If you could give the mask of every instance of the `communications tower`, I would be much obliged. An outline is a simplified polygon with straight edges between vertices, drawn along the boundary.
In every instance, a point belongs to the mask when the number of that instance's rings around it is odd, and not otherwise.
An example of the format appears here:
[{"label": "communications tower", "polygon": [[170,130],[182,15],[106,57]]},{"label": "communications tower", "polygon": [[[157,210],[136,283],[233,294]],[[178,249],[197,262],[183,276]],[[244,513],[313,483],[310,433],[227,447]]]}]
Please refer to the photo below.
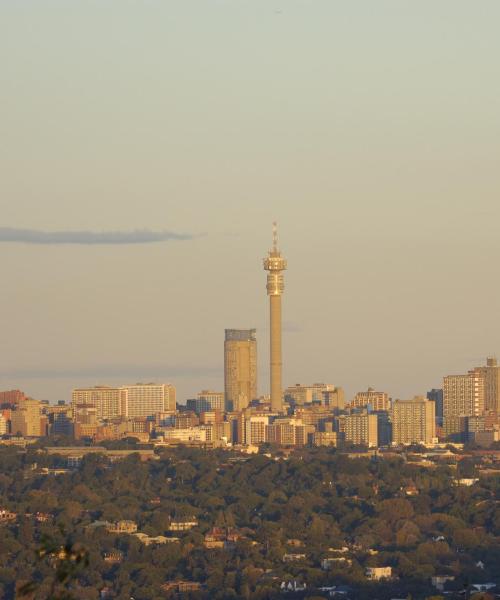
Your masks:
[{"label": "communications tower", "polygon": [[273,411],[283,412],[282,386],[282,337],[281,314],[281,297],[284,291],[284,279],[283,272],[287,267],[287,262],[281,255],[278,245],[278,241],[277,222],[273,223],[273,246],[269,253],[268,257],[264,259],[264,269],[268,271],[267,280],[267,293],[270,299],[270,384],[271,406]]}]

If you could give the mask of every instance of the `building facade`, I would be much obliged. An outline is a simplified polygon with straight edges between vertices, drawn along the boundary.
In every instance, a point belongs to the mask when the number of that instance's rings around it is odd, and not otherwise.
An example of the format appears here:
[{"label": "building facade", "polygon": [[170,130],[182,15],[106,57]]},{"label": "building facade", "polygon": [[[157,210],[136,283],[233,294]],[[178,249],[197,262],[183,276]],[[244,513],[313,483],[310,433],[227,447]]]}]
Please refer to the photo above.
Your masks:
[{"label": "building facade", "polygon": [[225,407],[224,393],[206,390],[202,390],[198,395],[196,399],[188,400],[187,403],[187,407],[199,415],[203,413],[214,411],[219,411],[223,412]]},{"label": "building facade", "polygon": [[257,353],[256,330],[252,329],[245,330],[225,329],[224,356],[225,408],[229,410],[240,411],[245,409],[251,401],[257,398]]},{"label": "building facade", "polygon": [[478,373],[483,377],[484,383],[484,406],[485,410],[500,414],[500,367],[496,358],[492,357],[488,357],[486,366],[478,367],[473,370]]},{"label": "building facade", "polygon": [[378,423],[376,415],[366,413],[354,414],[347,415],[342,419],[345,438],[346,442],[350,442],[356,445],[364,445],[370,447],[378,447]]},{"label": "building facade", "polygon": [[170,384],[158,384],[150,383],[148,384],[137,384],[120,388],[126,392],[125,399],[125,412],[124,416],[131,417],[144,417],[156,415],[158,413],[175,412],[176,408],[176,391],[174,386]]},{"label": "building facade", "polygon": [[29,398],[23,398],[17,404],[17,408],[11,412],[11,433],[14,435],[20,434],[24,437],[38,437],[45,434],[42,430],[42,422],[41,403],[37,400]]},{"label": "building facade", "polygon": [[390,408],[390,402],[389,395],[385,392],[380,392],[376,391],[372,388],[368,388],[367,392],[358,392],[355,396],[351,403],[351,407],[356,408],[361,408],[370,406],[373,411],[388,411]]},{"label": "building facade", "polygon": [[98,419],[110,419],[117,418],[125,414],[126,408],[126,397],[127,393],[125,389],[121,388],[116,388],[104,386],[97,386],[90,388],[82,388],[74,389],[72,393],[72,406],[81,405],[90,405],[95,406]]},{"label": "building facade", "polygon": [[484,377],[479,371],[473,370],[464,375],[452,375],[444,377],[443,386],[443,421],[444,431],[446,435],[450,435],[460,433],[456,429],[457,418],[474,415],[480,415],[484,412],[485,404],[485,398]]},{"label": "building facade", "polygon": [[435,439],[436,434],[435,415],[435,403],[423,397],[416,397],[411,400],[398,400],[394,401],[391,411],[392,433],[392,440],[394,444],[431,444]]}]

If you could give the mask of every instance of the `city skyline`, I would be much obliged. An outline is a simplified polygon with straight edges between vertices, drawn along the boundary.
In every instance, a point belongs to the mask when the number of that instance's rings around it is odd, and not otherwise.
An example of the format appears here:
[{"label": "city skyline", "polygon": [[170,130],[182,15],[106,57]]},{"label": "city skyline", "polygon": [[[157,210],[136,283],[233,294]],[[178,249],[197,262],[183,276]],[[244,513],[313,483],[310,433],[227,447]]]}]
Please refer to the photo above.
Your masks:
[{"label": "city skyline", "polygon": [[[4,119],[0,157],[4,169],[0,183],[0,237],[4,347],[0,372],[0,388],[20,387],[39,399],[69,399],[72,387],[156,380],[175,381],[181,399],[192,397],[202,388],[223,389],[222,342],[225,328],[257,328],[260,394],[267,390],[267,307],[258,260],[268,245],[268,224],[277,218],[292,269],[287,276],[286,315],[283,330],[283,386],[324,380],[343,387],[349,397],[365,388],[386,389],[393,397],[410,398],[440,385],[441,373],[462,372],[500,349],[500,332],[493,319],[500,301],[500,285],[490,272],[500,251],[496,225],[500,215],[498,157],[500,84],[495,76],[500,45],[496,29],[500,5],[487,0],[481,11],[465,1],[445,0],[436,6],[388,1],[347,4],[318,0],[313,10],[303,2],[292,0],[277,14],[266,1],[127,5],[113,0],[104,7],[80,2],[50,8],[7,0],[0,5],[0,58]],[[155,232],[168,236],[165,242],[149,241]]]}]

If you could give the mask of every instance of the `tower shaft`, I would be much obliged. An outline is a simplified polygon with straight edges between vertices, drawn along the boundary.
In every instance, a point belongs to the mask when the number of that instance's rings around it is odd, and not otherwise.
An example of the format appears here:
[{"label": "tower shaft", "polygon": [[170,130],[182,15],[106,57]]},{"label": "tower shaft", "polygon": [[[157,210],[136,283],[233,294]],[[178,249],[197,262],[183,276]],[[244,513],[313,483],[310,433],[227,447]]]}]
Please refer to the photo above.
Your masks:
[{"label": "tower shaft", "polygon": [[273,246],[264,262],[264,269],[268,271],[267,282],[267,292],[270,298],[270,384],[271,406],[273,411],[282,412],[283,408],[282,387],[282,337],[281,314],[281,297],[284,291],[284,281],[283,272],[287,267],[286,260],[282,257],[278,247],[277,227],[275,223],[273,229]]},{"label": "tower shaft", "polygon": [[271,406],[272,410],[281,412],[283,408],[282,395],[282,348],[281,303],[281,295],[270,295],[270,384]]}]

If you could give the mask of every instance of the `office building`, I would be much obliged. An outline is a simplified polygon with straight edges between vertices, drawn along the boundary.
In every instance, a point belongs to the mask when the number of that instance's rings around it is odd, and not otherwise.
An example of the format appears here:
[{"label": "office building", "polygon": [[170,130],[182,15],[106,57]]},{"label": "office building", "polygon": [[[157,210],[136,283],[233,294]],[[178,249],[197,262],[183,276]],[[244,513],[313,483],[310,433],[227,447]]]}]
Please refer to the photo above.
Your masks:
[{"label": "office building", "polygon": [[267,291],[270,301],[270,386],[271,404],[272,410],[280,413],[283,412],[282,381],[282,311],[281,298],[284,292],[284,279],[283,272],[287,267],[287,262],[282,256],[278,246],[277,226],[274,222],[273,231],[273,246],[264,262],[264,269],[268,271],[267,282]]},{"label": "office building", "polygon": [[21,435],[24,437],[38,437],[46,434],[42,429],[42,423],[41,404],[39,401],[29,398],[22,398],[17,404],[17,408],[11,412],[11,433],[15,435]]},{"label": "office building", "polygon": [[325,402],[324,393],[329,391],[334,392],[336,388],[333,385],[320,383],[316,383],[312,385],[306,385],[296,384],[285,389],[284,396],[285,401],[292,406],[301,406],[314,403],[317,404],[322,404]]},{"label": "office building", "polygon": [[377,416],[377,424],[378,446],[387,446],[391,444],[392,440],[392,424],[389,411],[374,411],[370,414],[373,414]]},{"label": "office building", "polygon": [[436,434],[435,415],[435,404],[426,398],[418,396],[411,400],[397,400],[393,402],[391,411],[392,433],[392,440],[394,444],[430,444],[434,442]]},{"label": "office building", "polygon": [[48,421],[48,427],[50,435],[58,435],[73,436],[74,429],[73,426],[73,411],[72,407],[63,403],[55,406],[46,407],[46,414]]},{"label": "office building", "polygon": [[97,408],[92,404],[77,404],[73,406],[74,432],[75,439],[92,438],[96,435],[98,425],[97,418]]},{"label": "office building", "polygon": [[234,329],[225,329],[224,356],[225,402],[226,410],[240,411],[245,409],[251,401],[257,398],[257,346],[255,329],[240,330]]},{"label": "office building", "polygon": [[351,403],[351,408],[362,408],[370,406],[372,411],[388,411],[390,408],[390,402],[389,395],[385,392],[380,392],[376,391],[372,388],[368,388],[367,392],[358,392]]},{"label": "office building", "polygon": [[224,393],[205,390],[199,393],[196,399],[189,399],[186,404],[187,408],[194,411],[195,413],[199,415],[206,412],[216,411],[224,411]]},{"label": "office building", "polygon": [[343,427],[346,442],[349,442],[356,445],[364,445],[370,447],[377,447],[378,443],[378,427],[377,416],[373,414],[369,414],[365,412],[365,413],[347,415],[341,419],[343,422]]},{"label": "office building", "polygon": [[315,427],[311,425],[305,425],[300,419],[292,418],[276,418],[266,427],[266,441],[270,443],[275,443],[284,446],[303,446],[307,444],[309,436],[314,433]]},{"label": "office building", "polygon": [[427,398],[435,403],[436,419],[437,424],[441,426],[443,421],[443,389],[431,389],[427,394]]},{"label": "office building", "polygon": [[324,390],[322,394],[323,396],[323,405],[331,410],[336,413],[344,410],[345,406],[345,394],[343,388],[339,387],[334,387],[328,390]]}]

